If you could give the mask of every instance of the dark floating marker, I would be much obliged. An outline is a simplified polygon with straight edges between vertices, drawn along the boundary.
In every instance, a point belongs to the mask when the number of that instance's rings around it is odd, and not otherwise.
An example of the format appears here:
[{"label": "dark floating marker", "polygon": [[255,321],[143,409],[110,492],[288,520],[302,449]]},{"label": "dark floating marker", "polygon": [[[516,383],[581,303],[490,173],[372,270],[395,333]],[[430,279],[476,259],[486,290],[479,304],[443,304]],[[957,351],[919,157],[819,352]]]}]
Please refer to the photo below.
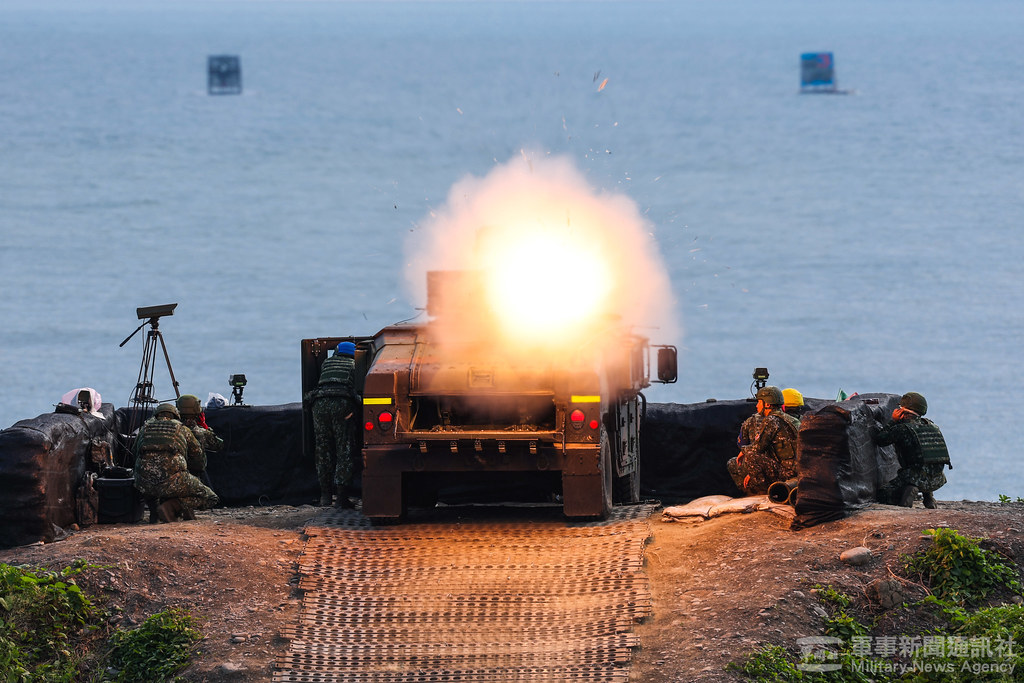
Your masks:
[{"label": "dark floating marker", "polygon": [[834,59],[832,52],[819,52],[815,53],[802,53],[801,58],[801,93],[846,94],[847,91],[838,89],[835,78]]},{"label": "dark floating marker", "polygon": [[238,56],[230,55],[210,55],[208,59],[208,93],[212,95],[233,94],[241,94],[242,90],[240,61]]}]

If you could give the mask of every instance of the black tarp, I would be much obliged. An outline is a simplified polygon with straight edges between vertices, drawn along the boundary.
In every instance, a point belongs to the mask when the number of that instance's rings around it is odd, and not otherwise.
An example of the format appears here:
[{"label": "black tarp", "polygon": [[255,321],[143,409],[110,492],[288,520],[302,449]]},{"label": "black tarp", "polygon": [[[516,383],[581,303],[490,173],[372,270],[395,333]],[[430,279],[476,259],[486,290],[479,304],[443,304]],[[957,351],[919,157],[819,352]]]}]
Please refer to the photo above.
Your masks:
[{"label": "black tarp", "polygon": [[76,522],[75,492],[85,471],[93,439],[106,440],[109,446],[112,439],[113,407],[104,403],[100,410],[102,417],[86,413],[52,413],[20,421],[0,433],[0,546],[13,546],[42,540],[52,541],[62,528]]},{"label": "black tarp", "polygon": [[663,504],[676,504],[704,496],[718,494],[734,496],[741,495],[726,470],[726,462],[738,452],[736,443],[740,427],[744,420],[755,412],[756,402],[741,400],[732,400],[695,404],[649,403],[641,433],[641,496],[660,500]]},{"label": "black tarp", "polygon": [[[20,422],[0,433],[0,545],[7,546],[52,539],[57,529],[75,521],[75,491],[83,475],[92,440],[98,437],[112,444],[130,423],[128,410],[103,405],[104,418],[55,413]],[[320,495],[313,460],[303,456],[301,403],[273,406],[227,406],[207,411],[207,422],[225,442],[225,450],[208,456],[208,471],[213,487],[226,505],[314,503]],[[738,452],[736,441],[741,423],[754,412],[755,403],[746,399],[695,404],[648,404],[642,431],[641,491],[644,497],[657,499],[666,504],[675,504],[712,494],[739,495],[724,464]],[[798,499],[814,500],[820,479],[822,492],[830,480],[838,489],[844,511],[873,501],[877,487],[895,475],[896,461],[892,449],[876,449],[870,441],[870,427],[875,413],[887,419],[899,398],[888,393],[856,397],[838,405],[852,414],[841,436],[847,445],[836,453],[827,475],[801,481]],[[807,399],[810,416],[835,402],[818,399]],[[121,459],[117,464],[129,466],[123,449],[114,449]],[[833,490],[827,500],[831,510],[839,506]],[[878,398],[878,406],[865,403],[869,398]]]},{"label": "black tarp", "polygon": [[798,529],[842,518],[846,513],[839,481],[839,471],[849,459],[849,442],[847,431],[851,421],[851,412],[837,404],[831,404],[803,417],[799,434],[797,456],[799,477],[798,494],[795,506],[796,515],[790,528]]},{"label": "black tarp", "polygon": [[[737,440],[742,422],[755,413],[757,403],[752,400],[728,400],[691,404],[649,403],[642,431],[641,492],[643,496],[657,499],[667,505],[683,503],[707,495],[742,496],[726,470],[727,461],[738,454]],[[828,404],[825,399],[805,399],[809,410]]]},{"label": "black tarp", "polygon": [[319,500],[319,487],[313,458],[302,458],[302,403],[291,403],[277,406],[227,406],[206,411],[207,424],[226,442],[223,452],[209,454],[207,469],[214,489],[225,504],[311,504]]},{"label": "black tarp", "polygon": [[[207,424],[225,442],[222,451],[207,453],[207,471],[212,487],[225,505],[309,504],[319,499],[319,487],[312,458],[304,459],[302,454],[301,403],[271,406],[226,406],[205,411]],[[129,409],[119,409],[116,414],[120,425],[132,424]]]},{"label": "black tarp", "polygon": [[895,476],[898,466],[893,448],[877,448],[872,441],[872,430],[890,415],[899,398],[890,394],[866,394],[820,407],[802,418],[798,441],[798,495],[795,507],[796,514],[791,527],[795,530],[842,518],[851,511],[862,508],[875,501],[878,488]]}]

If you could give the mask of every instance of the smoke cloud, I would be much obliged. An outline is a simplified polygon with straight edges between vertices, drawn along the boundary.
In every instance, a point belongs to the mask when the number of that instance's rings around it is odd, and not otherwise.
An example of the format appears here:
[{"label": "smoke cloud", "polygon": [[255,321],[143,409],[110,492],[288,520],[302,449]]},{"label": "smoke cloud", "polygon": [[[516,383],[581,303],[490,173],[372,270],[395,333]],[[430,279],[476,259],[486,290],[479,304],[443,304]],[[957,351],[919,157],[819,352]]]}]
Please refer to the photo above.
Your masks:
[{"label": "smoke cloud", "polygon": [[567,157],[528,156],[525,152],[481,177],[467,177],[453,185],[444,207],[425,218],[409,243],[407,278],[414,300],[426,300],[428,271],[470,271],[473,275],[447,287],[431,287],[429,309],[446,342],[458,345],[473,339],[510,352],[566,349],[600,340],[604,331],[625,326],[657,343],[674,341],[677,330],[674,301],[667,272],[648,224],[633,201],[625,195],[594,190]]}]

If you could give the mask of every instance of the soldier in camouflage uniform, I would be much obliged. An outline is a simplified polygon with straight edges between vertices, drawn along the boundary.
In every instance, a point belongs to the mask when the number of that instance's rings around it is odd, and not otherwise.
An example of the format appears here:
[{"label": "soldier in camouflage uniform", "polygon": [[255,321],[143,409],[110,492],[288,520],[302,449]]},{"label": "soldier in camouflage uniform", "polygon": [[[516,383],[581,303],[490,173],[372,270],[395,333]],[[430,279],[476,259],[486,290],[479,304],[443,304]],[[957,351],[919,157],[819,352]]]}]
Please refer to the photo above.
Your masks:
[{"label": "soldier in camouflage uniform", "polygon": [[173,521],[179,514],[186,519],[194,519],[194,511],[212,507],[219,502],[218,496],[189,471],[204,470],[206,462],[205,454],[191,431],[178,420],[179,415],[174,404],[166,403],[158,407],[153,417],[146,421],[136,441],[136,460],[134,470],[135,487],[150,501],[151,523],[154,515],[161,521]]},{"label": "soldier in camouflage uniform", "polygon": [[728,461],[727,468],[736,485],[747,495],[765,494],[772,483],[788,480],[796,476],[796,447],[799,421],[782,410],[783,399],[782,392],[775,386],[767,386],[757,390],[757,414],[761,418],[756,424],[756,432],[748,445],[742,446],[740,454]]},{"label": "soldier in camouflage uniform", "polygon": [[349,493],[353,472],[353,462],[351,454],[353,431],[353,416],[357,402],[355,383],[355,345],[351,342],[340,342],[333,355],[324,361],[317,388],[308,396],[313,403],[312,409],[314,426],[316,464],[321,493],[320,506],[330,506],[332,494],[337,493],[336,507],[353,508]]},{"label": "soldier in camouflage uniform", "polygon": [[200,401],[197,396],[187,394],[179,397],[176,403],[182,423],[190,429],[205,451],[216,452],[223,449],[224,441],[216,435],[212,429],[207,425]]},{"label": "soldier in camouflage uniform", "polygon": [[746,446],[748,446],[754,441],[764,417],[760,412],[756,412],[750,416],[742,423],[739,435],[737,439],[737,446],[741,449]]},{"label": "soldier in camouflage uniform", "polygon": [[[205,453],[217,452],[223,449],[224,443],[206,423],[200,400],[197,396],[187,394],[179,397],[176,403],[182,423],[191,430]],[[206,459],[204,456],[203,465],[204,469],[198,471],[190,469],[190,473],[196,476],[208,487],[213,488],[212,482],[208,473],[205,469]]]},{"label": "soldier in camouflage uniform", "polygon": [[946,465],[952,468],[945,443],[940,430],[934,423],[923,417],[927,410],[927,403],[924,397],[916,392],[908,392],[901,397],[900,404],[893,412],[893,422],[873,435],[874,443],[881,446],[894,444],[900,467],[895,478],[879,490],[878,497],[880,502],[912,507],[918,493],[923,493],[925,508],[936,508],[933,492],[947,483],[943,471]]}]

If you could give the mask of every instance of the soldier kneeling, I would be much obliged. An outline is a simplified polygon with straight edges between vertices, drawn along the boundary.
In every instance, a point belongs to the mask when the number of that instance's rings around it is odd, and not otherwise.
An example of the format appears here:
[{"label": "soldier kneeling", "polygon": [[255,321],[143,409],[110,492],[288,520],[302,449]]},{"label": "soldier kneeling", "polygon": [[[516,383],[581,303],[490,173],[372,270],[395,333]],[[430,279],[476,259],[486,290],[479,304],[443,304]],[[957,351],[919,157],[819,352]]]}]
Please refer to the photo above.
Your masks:
[{"label": "soldier kneeling", "polygon": [[873,437],[875,444],[882,446],[894,444],[900,467],[895,478],[879,490],[878,498],[880,502],[908,507],[912,507],[918,493],[923,493],[925,508],[936,508],[933,492],[947,483],[943,471],[946,466],[952,467],[945,442],[940,430],[934,423],[923,417],[927,410],[927,403],[924,397],[916,392],[908,392],[901,397],[899,406],[892,414],[893,422],[876,433]]},{"label": "soldier kneeling", "polygon": [[204,471],[206,464],[205,453],[191,430],[179,421],[179,414],[174,404],[166,403],[159,406],[153,416],[144,424],[136,442],[136,460],[134,470],[135,486],[148,501],[150,509],[150,523],[175,521],[179,516],[185,519],[194,519],[194,511],[214,507],[219,501],[218,496],[189,471]]}]

